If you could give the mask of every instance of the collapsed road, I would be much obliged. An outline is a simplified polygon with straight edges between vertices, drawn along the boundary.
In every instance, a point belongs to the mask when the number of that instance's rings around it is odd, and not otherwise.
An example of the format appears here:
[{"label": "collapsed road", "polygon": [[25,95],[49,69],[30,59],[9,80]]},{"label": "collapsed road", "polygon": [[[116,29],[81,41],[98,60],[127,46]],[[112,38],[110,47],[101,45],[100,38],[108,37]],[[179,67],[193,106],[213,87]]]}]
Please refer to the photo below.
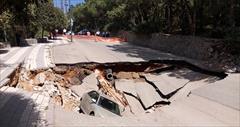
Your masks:
[{"label": "collapsed road", "polygon": [[[125,126],[147,126],[151,125],[155,126],[192,125],[205,125],[234,126],[239,125],[239,79],[239,74],[226,73],[219,71],[209,71],[216,68],[205,69],[199,68],[198,61],[177,57],[167,53],[163,53],[144,48],[139,47],[126,44],[111,44],[91,42],[81,40],[70,44],[56,43],[45,50],[47,52],[41,52],[43,48],[38,48],[38,53],[30,53],[30,56],[35,54],[35,57],[27,57],[26,61],[10,76],[7,77],[11,79],[6,86],[0,88],[0,115],[0,124],[26,126],[30,125],[57,126]],[[112,89],[111,85],[105,85],[106,91],[111,92],[114,97],[116,92],[123,93],[124,97],[128,102],[124,112],[117,118],[110,117],[106,118],[94,117],[85,114],[79,113],[79,109],[80,99],[84,93],[93,90],[101,90],[95,71],[97,69],[104,71],[111,69],[114,80],[114,87],[116,91]],[[12,51],[1,58],[11,58]],[[6,78],[2,76],[8,68],[1,72],[1,79]],[[117,102],[121,96],[112,99]],[[14,63],[12,59],[5,63]],[[194,65],[184,61],[181,60],[191,61]],[[24,59],[24,56],[16,55],[15,55]],[[43,56],[39,60],[39,54]],[[55,40],[61,42],[66,42],[61,40]],[[20,63],[20,59],[15,63]],[[98,51],[97,53],[92,51]]]},{"label": "collapsed road", "polygon": [[[170,99],[180,90],[193,79],[196,78],[193,76],[202,77],[202,79],[206,79],[210,77],[215,77],[217,81],[224,78],[228,75],[223,72],[219,72],[206,70],[193,65],[184,61],[158,60],[154,61],[144,62],[135,62],[103,63],[88,63],[66,64],[60,64],[53,68],[48,69],[44,69],[32,71],[27,70],[21,66],[9,77],[11,82],[7,85],[14,87],[21,88],[28,91],[34,91],[40,92],[47,96],[51,97],[55,103],[55,104],[60,105],[65,109],[73,111],[79,111],[80,99],[83,94],[84,93],[94,89],[95,90],[99,90],[98,84],[100,80],[97,81],[96,75],[94,72],[97,68],[100,72],[104,72],[104,70],[111,69],[113,77],[116,83],[114,90],[120,91],[119,95],[117,95],[119,92],[114,92],[110,95],[125,106],[129,106],[129,110],[132,114],[136,114],[141,113],[138,111],[146,112],[150,109],[154,109],[171,103]],[[161,74],[175,72],[177,71],[180,72],[186,72],[191,74],[191,79],[187,79],[184,83],[177,87],[167,93],[163,91],[161,85],[164,85],[164,83],[158,82],[151,81],[151,75],[159,75],[161,78]],[[105,93],[107,94],[113,89],[109,86],[105,86]],[[121,101],[121,96],[119,100],[119,96],[124,95],[125,99]],[[86,81],[87,77],[89,81]],[[124,114],[131,113],[129,112]]]}]

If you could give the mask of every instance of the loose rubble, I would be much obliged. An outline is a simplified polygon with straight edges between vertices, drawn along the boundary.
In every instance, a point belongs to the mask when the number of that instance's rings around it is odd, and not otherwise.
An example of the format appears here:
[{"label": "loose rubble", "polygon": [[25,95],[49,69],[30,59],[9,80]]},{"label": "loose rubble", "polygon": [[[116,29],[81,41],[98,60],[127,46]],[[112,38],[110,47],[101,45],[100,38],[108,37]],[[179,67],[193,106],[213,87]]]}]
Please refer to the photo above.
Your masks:
[{"label": "loose rubble", "polygon": [[[185,67],[181,67],[171,61],[159,61],[164,63],[163,64],[159,63],[144,62],[134,63],[115,63],[101,64],[95,63],[68,65],[59,65],[53,68],[42,70],[30,71],[20,66],[10,77],[10,81],[9,86],[14,87],[21,88],[27,91],[35,92],[39,92],[46,96],[50,96],[55,104],[63,107],[64,109],[78,112],[80,103],[80,99],[83,94],[92,90],[97,90],[101,91],[113,99],[120,105],[126,109],[125,115],[129,114],[136,115],[142,113],[149,113],[154,112],[155,108],[171,104],[170,98],[179,90],[185,86],[185,84],[192,80],[185,80],[191,77],[193,81],[195,80],[202,80],[194,78],[194,71],[198,71],[212,76],[215,75],[221,78],[225,76],[225,73],[208,71],[185,63],[180,63],[181,66],[187,66]],[[179,86],[173,85],[168,87],[169,81],[178,80],[174,78],[185,78]],[[161,80],[157,81],[161,77],[172,76],[174,77],[164,78],[169,80],[167,84]],[[206,75],[201,78],[208,78]],[[184,70],[188,68],[189,71]],[[177,72],[173,72],[174,69]],[[169,73],[163,73],[167,71]]]},{"label": "loose rubble", "polygon": [[71,83],[72,83],[69,77],[73,77],[75,71],[71,70],[70,71],[66,71],[64,75],[58,74],[53,69],[33,71],[27,71],[27,70],[23,68],[19,68],[18,70],[19,70],[13,78],[11,84],[10,82],[10,86],[25,89],[23,90],[38,92],[42,92],[44,95],[49,96],[53,99],[56,104],[60,105],[64,108],[68,110],[79,110],[77,109],[80,103],[80,98],[74,93],[69,88]]},{"label": "loose rubble", "polygon": [[127,107],[125,106],[130,106],[123,92],[116,89],[115,84],[115,82],[112,74],[112,70],[108,69],[109,70],[111,71],[109,72],[103,71],[103,70],[101,71],[97,69],[96,68],[95,72],[97,79],[99,82],[98,87],[99,85],[100,90],[104,92],[105,94],[110,96],[111,97],[116,101],[120,103],[122,106]]}]

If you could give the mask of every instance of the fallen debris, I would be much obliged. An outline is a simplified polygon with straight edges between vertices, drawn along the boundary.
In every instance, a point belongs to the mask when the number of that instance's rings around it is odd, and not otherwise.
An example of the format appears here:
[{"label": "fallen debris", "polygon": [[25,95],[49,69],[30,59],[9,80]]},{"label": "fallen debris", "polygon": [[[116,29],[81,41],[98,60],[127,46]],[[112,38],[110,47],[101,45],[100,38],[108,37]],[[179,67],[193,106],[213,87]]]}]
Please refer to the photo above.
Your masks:
[{"label": "fallen debris", "polygon": [[20,68],[20,69],[19,73],[15,76],[10,84],[11,86],[15,86],[19,88],[21,88],[28,91],[32,91],[41,92],[48,96],[49,96],[53,99],[55,103],[64,107],[65,109],[70,110],[74,110],[79,107],[80,102],[80,98],[69,89],[70,85],[69,84],[69,77],[73,76],[72,72],[70,72],[71,76],[67,77],[66,75],[70,73],[67,73],[63,76],[54,72],[52,69],[44,70],[32,71],[28,71],[24,68]]},{"label": "fallen debris", "polygon": [[124,97],[124,93],[120,91],[115,88],[114,83],[111,83],[111,81],[109,81],[109,77],[108,79],[108,81],[105,77],[108,77],[109,73],[104,73],[104,71],[101,71],[97,69],[96,68],[95,73],[97,78],[99,82],[99,89],[105,93],[105,94],[110,96],[111,97],[120,104],[125,107],[128,106],[130,106],[125,96]]},{"label": "fallen debris", "polygon": [[[170,104],[170,98],[190,81],[199,80],[199,76],[193,75],[192,71],[195,71],[206,74],[200,78],[206,79],[210,75],[220,77],[218,78],[223,78],[227,75],[222,72],[217,72],[205,70],[188,63],[180,61],[152,61],[148,62],[138,62],[132,63],[128,62],[112,63],[106,63],[102,64],[98,63],[86,63],[70,65],[59,65],[51,69],[41,70],[29,71],[24,68],[20,67],[10,76],[9,86],[21,88],[28,91],[32,91],[41,92],[45,95],[51,97],[54,102],[59,105],[68,110],[77,111],[80,104],[80,99],[83,93],[87,92],[89,90],[99,90],[111,97],[118,103],[135,114],[139,114],[139,112],[153,112],[156,107]],[[182,83],[172,86],[171,82],[175,82],[173,79],[177,80],[183,77]],[[170,71],[173,73],[161,73],[164,71]],[[163,78],[168,81],[159,80],[154,80]],[[155,78],[152,74],[155,74]]]},{"label": "fallen debris", "polygon": [[140,78],[138,73],[136,72],[121,72],[123,71],[119,72],[115,74],[117,79],[139,79]]}]

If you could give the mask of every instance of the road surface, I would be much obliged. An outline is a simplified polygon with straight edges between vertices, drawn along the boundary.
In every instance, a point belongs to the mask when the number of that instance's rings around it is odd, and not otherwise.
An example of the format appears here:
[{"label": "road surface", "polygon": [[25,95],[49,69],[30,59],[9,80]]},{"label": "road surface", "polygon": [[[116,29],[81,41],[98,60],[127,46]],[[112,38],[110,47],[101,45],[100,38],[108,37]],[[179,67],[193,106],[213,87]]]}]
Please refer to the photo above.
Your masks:
[{"label": "road surface", "polygon": [[[215,79],[214,77],[206,78],[201,78],[201,74],[184,71],[185,72],[173,72],[170,74],[162,74],[158,76],[148,76],[148,78],[155,82],[162,89],[167,92],[175,90],[180,87],[184,86],[172,99],[172,104],[158,109],[153,113],[148,115],[144,114],[132,117],[115,119],[109,118],[108,120],[99,118],[94,118],[82,115],[61,111],[57,108],[52,110],[56,110],[55,119],[54,124],[59,126],[70,125],[77,125],[88,126],[95,125],[142,126],[167,126],[171,125],[188,126],[240,126],[240,97],[239,93],[240,89],[240,74],[229,74],[228,77],[222,80]],[[126,43],[119,43],[115,44],[91,41],[87,40],[75,40],[75,42],[68,45],[53,47],[53,60],[55,64],[70,63],[101,62],[99,63],[114,62],[133,62],[165,59],[169,60],[174,59],[192,61],[195,63],[199,63],[197,61],[175,56],[171,54],[159,52],[148,48],[139,47],[134,45],[130,45]],[[66,114],[66,118],[62,115],[60,114]]]},{"label": "road surface", "polygon": [[53,49],[54,63],[58,64],[61,63],[72,63],[97,62],[101,63],[114,62],[135,62],[151,60],[164,59],[180,59],[180,57],[177,57],[171,54],[158,52],[159,51],[152,50],[148,48],[145,48],[137,46],[130,45],[126,43],[108,43],[98,42],[86,40],[75,40],[75,42],[68,45],[60,46],[62,45],[56,46]]},{"label": "road surface", "polygon": [[[40,122],[38,125],[53,126],[171,126],[179,125],[177,126],[240,126],[240,118],[239,103],[240,97],[239,93],[240,89],[240,74],[229,74],[228,77],[222,80],[218,80],[210,78],[198,78],[201,76],[183,71],[185,72],[173,72],[170,74],[166,73],[159,75],[147,75],[147,78],[155,83],[159,88],[164,87],[164,93],[168,93],[180,87],[185,86],[172,99],[171,105],[158,108],[152,113],[144,114],[146,113],[119,118],[98,118],[72,112],[64,111],[62,108],[47,102],[48,108],[39,112],[45,113],[41,119],[46,120],[45,124]],[[24,62],[23,66],[30,70],[42,69],[51,67],[55,64],[68,63],[74,63],[97,62],[103,63],[110,62],[134,62],[150,60],[168,59],[186,59],[166,53],[158,52],[158,51],[132,45],[125,43],[107,43],[84,40],[76,40],[72,43],[62,40],[55,40],[54,43],[46,44],[37,44],[32,46],[11,48],[8,53],[0,54],[1,65],[0,76],[3,85],[6,79],[19,63]],[[10,125],[14,126],[21,125],[30,125],[40,121],[30,122],[21,122],[21,119],[29,119],[24,112],[27,111],[27,107],[34,107],[33,105],[25,106],[32,101],[36,105],[42,105],[31,96],[35,93],[27,93],[26,97],[25,97],[25,93],[16,88],[12,89],[12,88],[3,89],[2,86],[0,96],[1,100],[0,109],[1,114],[0,119],[4,126]],[[17,95],[5,97],[5,91],[20,91],[16,92],[29,100],[25,102],[18,101],[18,106],[14,105]],[[18,111],[18,115],[9,115],[4,111],[10,111],[12,114]],[[16,123],[6,122],[3,121],[14,121],[16,118]],[[20,107],[22,108],[22,112],[16,110]],[[138,84],[135,82],[128,82],[134,84]],[[165,84],[157,84],[163,82]]]},{"label": "road surface", "polygon": [[6,79],[16,68],[21,63],[23,64],[23,68],[24,67],[28,70],[46,69],[47,68],[52,67],[54,66],[52,58],[51,51],[52,46],[57,45],[64,45],[69,43],[68,41],[64,40],[55,40],[54,43],[49,43],[35,44],[31,46],[21,47],[16,47],[4,49],[2,49],[7,51],[7,53],[0,54],[0,86],[1,86],[5,83]]}]

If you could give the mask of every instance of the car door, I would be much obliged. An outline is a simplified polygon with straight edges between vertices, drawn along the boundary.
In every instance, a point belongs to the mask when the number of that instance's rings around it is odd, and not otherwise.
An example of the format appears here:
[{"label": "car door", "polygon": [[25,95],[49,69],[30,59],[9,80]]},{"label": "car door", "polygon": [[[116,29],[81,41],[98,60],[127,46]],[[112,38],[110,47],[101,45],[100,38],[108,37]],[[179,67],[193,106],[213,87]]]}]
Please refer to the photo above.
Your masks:
[{"label": "car door", "polygon": [[94,107],[96,106],[93,106],[97,104],[96,103],[99,97],[99,95],[96,91],[92,91],[88,93],[88,103],[86,103],[86,109],[88,114],[92,112],[90,111],[94,111]]},{"label": "car door", "polygon": [[83,109],[83,112],[87,114],[88,113],[87,109],[89,101],[89,97],[88,93],[87,93],[82,96],[81,105],[80,103],[81,107],[82,111]]}]

